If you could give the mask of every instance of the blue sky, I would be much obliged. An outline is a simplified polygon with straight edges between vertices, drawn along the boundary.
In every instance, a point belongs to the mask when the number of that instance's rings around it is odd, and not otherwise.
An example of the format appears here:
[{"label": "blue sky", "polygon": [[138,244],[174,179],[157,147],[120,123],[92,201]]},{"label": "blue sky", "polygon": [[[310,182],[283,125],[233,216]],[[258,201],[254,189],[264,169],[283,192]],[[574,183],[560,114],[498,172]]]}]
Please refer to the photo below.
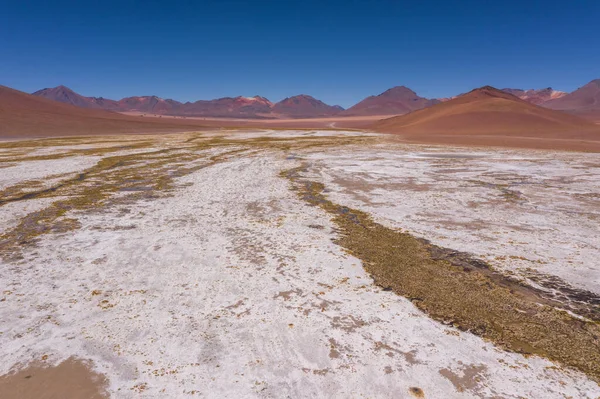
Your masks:
[{"label": "blue sky", "polygon": [[310,94],[328,103],[347,107],[372,94],[377,94],[395,85],[406,85],[425,97],[451,96],[487,84],[498,87],[533,88],[553,87],[560,90],[571,91],[600,76],[600,1],[505,0],[501,1],[356,1],[351,0],[211,1],[22,1],[0,0],[0,83],[27,92],[63,84],[84,95],[118,98],[134,95],[153,95],[185,101],[240,95],[263,95],[274,101],[300,93]]}]

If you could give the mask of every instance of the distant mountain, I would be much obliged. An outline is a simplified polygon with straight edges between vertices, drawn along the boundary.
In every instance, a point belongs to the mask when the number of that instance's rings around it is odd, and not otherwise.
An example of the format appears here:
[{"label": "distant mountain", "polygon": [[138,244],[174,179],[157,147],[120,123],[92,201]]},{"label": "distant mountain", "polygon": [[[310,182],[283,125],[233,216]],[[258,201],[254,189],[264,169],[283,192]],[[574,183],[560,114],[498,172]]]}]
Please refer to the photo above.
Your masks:
[{"label": "distant mountain", "polygon": [[138,96],[134,97],[130,97],[124,98],[118,101],[118,111],[125,112],[139,112],[155,114],[168,114],[172,111],[178,110],[183,105],[180,102],[169,99],[163,99],[156,96]]},{"label": "distant mountain", "polygon": [[543,89],[532,89],[526,90],[520,89],[516,89],[506,88],[501,90],[511,94],[521,99],[534,104],[539,105],[550,100],[561,98],[568,93],[565,92],[554,90],[550,87]]},{"label": "distant mountain", "polygon": [[594,120],[600,120],[600,79],[596,79],[571,93],[565,95],[559,98],[548,101],[543,104],[543,106],[548,108],[567,112]]},{"label": "distant mountain", "polygon": [[285,115],[296,118],[325,117],[337,115],[344,109],[339,106],[330,106],[308,95],[303,94],[287,98],[273,105],[272,109],[275,114]]},{"label": "distant mountain", "polygon": [[111,110],[118,110],[118,105],[116,101],[102,98],[88,97],[82,96],[65,86],[61,85],[53,88],[47,88],[31,93],[35,96],[41,97],[60,102],[73,105],[84,108],[93,108]]},{"label": "distant mountain", "polygon": [[418,96],[414,91],[404,86],[397,86],[375,96],[370,96],[353,106],[344,111],[341,115],[348,116],[379,115],[395,115],[404,114],[434,105],[441,101],[434,99],[429,99]]},{"label": "distant mountain", "polygon": [[0,85],[0,137],[37,137],[105,134],[180,131],[198,130],[205,122],[170,118],[154,118],[124,115],[92,107],[81,107],[63,102],[69,100],[76,101],[80,100],[67,91],[56,90],[64,101],[54,101],[39,95],[35,96],[6,87]]},{"label": "distant mountain", "polygon": [[440,102],[444,102],[449,101],[459,96],[455,96],[451,97],[446,97],[434,99]]},{"label": "distant mountain", "polygon": [[445,102],[404,115],[379,121],[373,126],[378,131],[425,137],[440,135],[482,136],[487,135],[556,138],[589,138],[598,139],[600,135],[600,128],[593,123],[575,116],[534,105],[513,95],[489,86],[485,86]]},{"label": "distant mountain", "polygon": [[37,91],[32,95],[84,108],[102,109],[120,112],[136,112],[161,115],[246,118],[268,118],[283,117],[304,118],[330,116],[338,114],[344,109],[339,106],[330,106],[308,95],[301,95],[287,98],[276,104],[261,96],[247,97],[227,97],[211,100],[203,100],[183,103],[170,99],[163,99],[156,96],[137,96],[124,98],[118,101],[106,99],[99,97],[86,97],[78,94],[65,86],[58,86]]},{"label": "distant mountain", "polygon": [[269,116],[273,103],[261,96],[247,97],[237,96],[239,97],[228,97],[212,100],[201,100],[191,103],[184,103],[180,109],[174,111],[173,114],[191,116],[224,117],[252,118]]}]

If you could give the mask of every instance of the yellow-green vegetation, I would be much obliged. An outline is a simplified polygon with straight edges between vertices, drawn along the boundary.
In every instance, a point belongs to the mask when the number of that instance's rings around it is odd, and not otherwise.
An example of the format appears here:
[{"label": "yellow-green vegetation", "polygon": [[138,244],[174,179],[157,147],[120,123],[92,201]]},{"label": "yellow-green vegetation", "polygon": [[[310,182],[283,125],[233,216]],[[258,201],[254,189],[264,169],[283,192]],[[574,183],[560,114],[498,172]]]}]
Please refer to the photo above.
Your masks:
[{"label": "yellow-green vegetation", "polygon": [[[20,256],[20,252],[23,247],[36,241],[38,236],[48,232],[65,231],[64,217],[67,212],[93,209],[108,205],[111,198],[117,192],[128,193],[119,200],[132,200],[152,196],[155,191],[167,191],[173,184],[173,172],[177,171],[179,175],[190,172],[217,160],[204,155],[193,153],[182,154],[178,153],[169,155],[170,149],[154,150],[148,147],[148,151],[139,153],[105,157],[94,166],[70,180],[62,181],[53,187],[27,193],[19,197],[0,198],[0,206],[11,200],[24,200],[38,198],[59,197],[52,205],[40,211],[29,214],[21,220],[18,226],[0,235],[0,254],[4,257]],[[75,229],[79,224],[70,222],[68,226]],[[183,167],[179,166],[182,162],[190,165]],[[197,163],[206,159],[204,163]]]},{"label": "yellow-green vegetation", "polygon": [[430,244],[405,233],[378,224],[366,213],[336,204],[326,198],[322,184],[301,179],[302,167],[281,173],[285,177],[290,179],[299,196],[311,205],[318,206],[330,214],[333,221],[339,228],[337,243],[362,262],[377,284],[411,300],[417,307],[436,320],[476,334],[505,349],[522,353],[539,355],[579,370],[600,382],[600,325],[552,306],[533,289],[516,289],[515,282],[493,275],[490,269],[480,270],[461,266],[434,255]]},{"label": "yellow-green vegetation", "polygon": [[0,206],[8,202],[19,199],[24,195],[26,195],[29,193],[36,192],[44,188],[44,182],[37,180],[30,180],[28,181],[24,181],[8,187],[6,189],[0,190]]},{"label": "yellow-green vegetation", "polygon": [[20,162],[33,161],[39,161],[59,159],[75,156],[102,156],[114,152],[146,148],[152,142],[139,142],[137,143],[114,146],[103,146],[86,149],[69,149],[62,151],[57,151],[49,154],[37,155],[28,155],[29,151],[21,152],[19,157],[17,159],[14,155],[8,158],[0,159],[0,163],[7,162],[13,163],[16,159]]},{"label": "yellow-green vegetation", "polygon": [[[25,216],[16,227],[0,234],[0,257],[7,259],[19,259],[24,248],[35,243],[42,234],[53,232],[63,232],[80,227],[77,220],[68,217],[67,212],[87,211],[109,206],[117,202],[132,201],[151,198],[169,193],[176,184],[176,178],[214,164],[236,154],[244,153],[250,156],[253,150],[289,151],[360,142],[355,138],[317,137],[295,138],[266,138],[234,139],[196,134],[189,134],[182,137],[174,135],[161,138],[140,138],[136,140],[129,138],[121,145],[116,146],[114,141],[107,142],[96,139],[55,139],[21,142],[23,148],[49,147],[82,144],[91,144],[100,146],[88,149],[68,150],[59,154],[49,155],[47,160],[70,156],[104,156],[96,165],[70,178],[62,180],[48,187],[38,181],[23,182],[0,191],[0,206],[12,202],[43,198],[57,198],[50,206]],[[24,162],[42,159],[28,155],[26,151],[22,157],[12,158],[12,162]],[[4,143],[5,148],[19,148],[16,143]],[[109,155],[116,151],[132,151],[123,155]]]},{"label": "yellow-green vegetation", "polygon": [[29,149],[53,147],[71,146],[78,145],[92,145],[99,146],[107,144],[117,144],[121,145],[128,142],[138,142],[142,139],[153,139],[157,136],[114,136],[88,137],[80,136],[82,137],[54,138],[48,138],[25,140],[0,142],[0,150],[12,150],[23,151]]},{"label": "yellow-green vegetation", "polygon": [[[469,267],[447,258],[442,249],[410,235],[378,224],[366,213],[336,204],[325,198],[323,184],[302,180],[301,167],[283,173],[293,184],[299,195],[307,202],[328,212],[338,227],[337,243],[362,261],[365,268],[379,285],[409,299],[419,308],[435,319],[481,336],[502,348],[518,352],[543,356],[580,370],[600,382],[600,311],[596,308],[560,303],[543,296],[540,292],[511,280],[488,268]],[[0,234],[0,256],[6,260],[20,259],[26,247],[35,244],[44,233],[66,232],[79,228],[78,213],[100,210],[121,203],[172,195],[179,177],[223,161],[233,156],[252,156],[258,152],[270,151],[282,155],[306,150],[317,151],[325,147],[365,143],[373,139],[360,137],[231,138],[188,134],[179,136],[100,139],[62,139],[7,143],[0,145],[0,149],[11,154],[0,161],[14,163],[75,156],[101,156],[101,160],[94,166],[74,176],[60,180],[49,188],[39,181],[22,182],[0,192],[0,206],[10,202],[49,198],[53,200],[50,206],[27,215],[14,227]],[[41,147],[73,146],[91,144],[87,149],[66,149],[45,155],[32,155],[31,151]],[[587,318],[573,316],[560,307],[579,313]],[[507,191],[506,199],[514,199]]]}]

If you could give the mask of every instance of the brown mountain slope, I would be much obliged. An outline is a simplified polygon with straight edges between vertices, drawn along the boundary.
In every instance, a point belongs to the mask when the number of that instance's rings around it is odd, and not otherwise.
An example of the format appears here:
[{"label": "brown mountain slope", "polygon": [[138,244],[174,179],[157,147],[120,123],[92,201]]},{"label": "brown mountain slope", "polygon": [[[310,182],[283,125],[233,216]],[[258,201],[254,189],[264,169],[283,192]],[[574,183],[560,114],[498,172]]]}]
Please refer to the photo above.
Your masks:
[{"label": "brown mountain slope", "polygon": [[338,106],[330,106],[308,95],[299,95],[287,98],[273,105],[272,110],[276,114],[297,118],[326,117],[339,114],[341,112],[342,108]]},{"label": "brown mountain slope", "polygon": [[156,96],[137,96],[124,98],[118,101],[99,97],[88,97],[80,95],[69,88],[63,85],[52,88],[46,88],[32,93],[32,95],[84,108],[91,108],[122,112],[139,112],[157,114],[168,114],[172,111],[173,115],[184,104],[170,99],[163,99]]},{"label": "brown mountain slope", "polygon": [[560,110],[591,119],[600,121],[600,78],[592,81],[575,91],[560,98],[548,101],[543,104],[543,106],[551,109]]},{"label": "brown mountain slope", "polygon": [[168,99],[163,99],[156,96],[137,96],[135,97],[127,97],[122,99],[117,102],[117,110],[123,112],[139,112],[155,114],[176,114],[177,112],[183,104],[174,100]]},{"label": "brown mountain slope", "polygon": [[200,129],[201,122],[197,122],[185,120],[134,117],[98,109],[81,108],[21,92],[4,86],[0,86],[0,137],[31,137],[132,133],[180,131]]},{"label": "brown mountain slope", "polygon": [[52,100],[85,108],[94,108],[112,110],[117,110],[119,107],[117,101],[101,98],[83,96],[75,92],[66,86],[61,85],[53,88],[46,88],[32,93],[32,95],[45,98]]},{"label": "brown mountain slope", "polygon": [[382,120],[373,125],[373,130],[399,134],[398,139],[411,142],[446,144],[498,146],[587,151],[600,152],[600,126],[576,116],[540,107],[526,102],[512,95],[488,86],[473,91],[449,101],[405,115]]},{"label": "brown mountain slope", "polygon": [[333,116],[338,114],[344,109],[339,106],[330,106],[308,95],[301,95],[287,98],[276,104],[261,96],[248,97],[238,96],[182,103],[171,99],[163,99],[156,96],[139,96],[127,97],[117,101],[96,97],[85,97],[64,86],[58,86],[54,88],[47,88],[31,93],[36,96],[84,108],[103,109],[113,111],[129,113],[144,113],[157,115],[200,117],[235,118],[261,119],[266,118],[315,118]]},{"label": "brown mountain slope", "polygon": [[376,123],[375,128],[380,131],[413,134],[468,134],[483,135],[490,134],[557,137],[564,135],[571,137],[579,137],[597,129],[596,125],[575,116],[543,108],[519,99],[512,95],[492,87],[487,86],[472,91],[455,99],[404,115],[383,120]]},{"label": "brown mountain slope", "polygon": [[173,114],[192,116],[225,117],[238,118],[256,118],[261,116],[265,116],[271,113],[271,108],[273,105],[269,100],[261,96],[247,97],[238,96],[233,98],[229,97],[206,101],[207,100],[201,100],[191,103],[185,103],[178,109],[173,111]]},{"label": "brown mountain slope", "polygon": [[429,99],[418,96],[414,91],[404,86],[399,86],[390,89],[376,96],[370,96],[353,106],[344,111],[339,115],[348,116],[371,115],[399,115],[407,113],[434,105],[441,101],[434,99]]}]

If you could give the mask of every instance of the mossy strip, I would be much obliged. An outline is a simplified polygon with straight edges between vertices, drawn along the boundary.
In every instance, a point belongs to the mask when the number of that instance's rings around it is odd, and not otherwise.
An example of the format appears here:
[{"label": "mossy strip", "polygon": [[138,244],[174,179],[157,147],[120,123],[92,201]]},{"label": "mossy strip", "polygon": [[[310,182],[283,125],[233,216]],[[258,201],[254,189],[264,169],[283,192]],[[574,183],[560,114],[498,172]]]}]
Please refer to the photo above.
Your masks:
[{"label": "mossy strip", "polygon": [[505,349],[525,354],[535,354],[577,369],[585,373],[596,381],[600,383],[600,324],[571,315],[566,311],[544,304],[537,295],[511,289],[510,284],[506,284],[482,271],[460,267],[446,260],[433,257],[427,243],[408,234],[378,224],[366,213],[336,204],[326,198],[322,184],[302,179],[301,173],[305,168],[298,168],[281,173],[292,182],[300,197],[310,204],[319,207],[328,212],[339,229],[336,243],[363,262],[363,266],[379,286],[410,299],[417,307],[434,319],[480,336]]}]

